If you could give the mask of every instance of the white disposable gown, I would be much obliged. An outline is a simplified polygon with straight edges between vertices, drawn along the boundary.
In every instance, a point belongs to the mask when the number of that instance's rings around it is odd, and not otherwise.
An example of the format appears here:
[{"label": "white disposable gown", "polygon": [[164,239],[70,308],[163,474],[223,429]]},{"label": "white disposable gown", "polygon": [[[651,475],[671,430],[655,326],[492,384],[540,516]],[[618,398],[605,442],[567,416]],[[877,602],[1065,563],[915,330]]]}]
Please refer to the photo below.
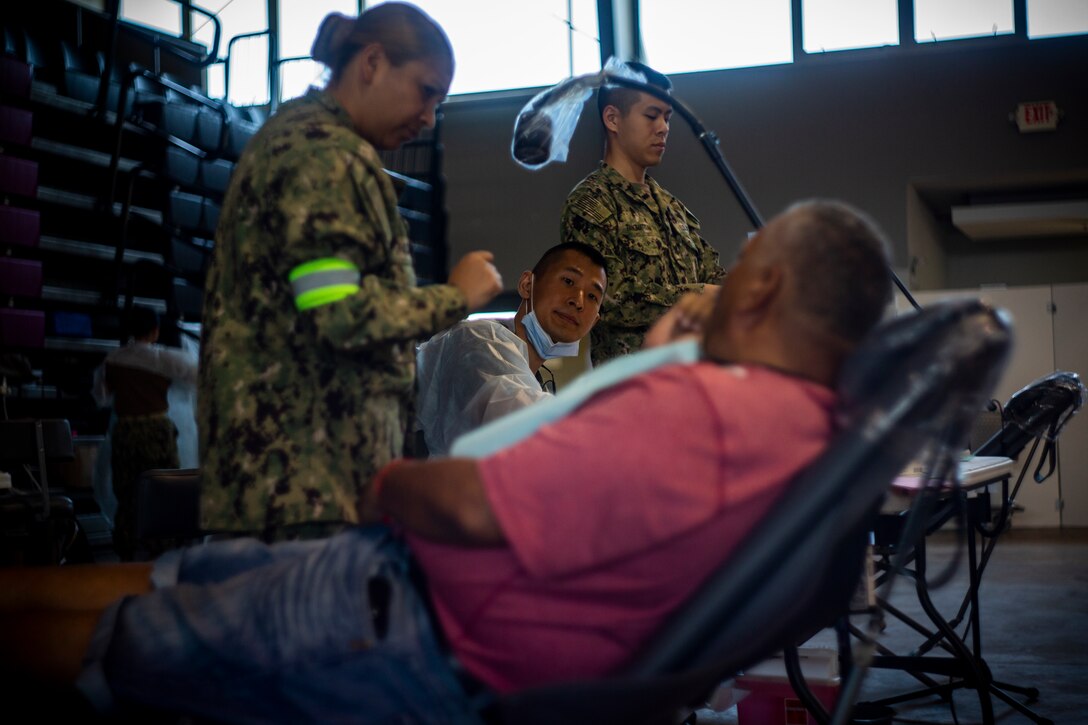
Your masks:
[{"label": "white disposable gown", "polygon": [[445,455],[457,437],[482,425],[550,396],[529,368],[527,344],[501,323],[491,320],[461,321],[417,348],[417,379],[418,383],[417,428],[422,430],[429,453],[432,457]]},{"label": "white disposable gown", "polygon": [[[168,416],[174,423],[178,431],[177,443],[181,468],[197,468],[198,462],[195,415],[196,381],[199,344],[193,336],[181,335],[181,349],[133,341],[110,353],[95,371],[92,394],[99,407],[112,405],[113,395],[105,385],[105,366],[107,362],[160,374],[174,381],[168,391]],[[93,485],[96,500],[105,516],[112,521],[116,508],[116,499],[113,494],[110,462],[112,454],[112,431],[117,416],[111,415],[109,427],[97,454]]]}]

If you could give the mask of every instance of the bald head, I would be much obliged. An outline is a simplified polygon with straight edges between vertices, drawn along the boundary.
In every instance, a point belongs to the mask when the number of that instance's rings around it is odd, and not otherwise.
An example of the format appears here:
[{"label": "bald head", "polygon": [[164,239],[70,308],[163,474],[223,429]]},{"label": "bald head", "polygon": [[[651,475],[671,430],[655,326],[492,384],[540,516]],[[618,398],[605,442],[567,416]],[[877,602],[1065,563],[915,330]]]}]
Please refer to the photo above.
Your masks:
[{"label": "bald head", "polygon": [[724,279],[713,318],[707,324],[704,346],[707,357],[722,362],[754,362],[773,366],[831,385],[840,363],[882,318],[891,294],[888,248],[883,235],[864,214],[840,202],[817,200],[795,204],[773,219],[746,243]]},{"label": "bald head", "polygon": [[793,204],[783,215],[789,222],[779,240],[785,264],[791,269],[798,297],[804,311],[830,334],[855,345],[879,322],[891,298],[890,261],[887,242],[874,223],[863,213],[839,202],[814,200]]}]

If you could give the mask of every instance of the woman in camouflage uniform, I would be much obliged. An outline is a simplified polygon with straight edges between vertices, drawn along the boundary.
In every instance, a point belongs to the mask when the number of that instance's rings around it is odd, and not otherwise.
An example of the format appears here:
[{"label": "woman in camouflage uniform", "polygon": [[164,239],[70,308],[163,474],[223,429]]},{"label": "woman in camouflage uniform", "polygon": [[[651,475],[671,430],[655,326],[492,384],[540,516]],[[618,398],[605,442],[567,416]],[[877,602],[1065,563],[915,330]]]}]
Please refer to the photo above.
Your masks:
[{"label": "woman in camouflage uniform", "polygon": [[311,54],[332,70],[327,86],[284,104],[250,141],[235,170],[225,200],[206,286],[198,404],[202,468],[202,520],[206,530],[255,534],[267,540],[320,536],[359,520],[355,504],[375,471],[401,453],[414,380],[414,343],[448,327],[496,295],[502,284],[488,252],[471,252],[450,271],[449,284],[416,287],[405,222],[398,216],[396,191],[377,150],[394,149],[434,124],[437,105],[446,95],[453,73],[452,49],[440,26],[414,6],[387,2],[353,19],[333,13],[324,20]]}]

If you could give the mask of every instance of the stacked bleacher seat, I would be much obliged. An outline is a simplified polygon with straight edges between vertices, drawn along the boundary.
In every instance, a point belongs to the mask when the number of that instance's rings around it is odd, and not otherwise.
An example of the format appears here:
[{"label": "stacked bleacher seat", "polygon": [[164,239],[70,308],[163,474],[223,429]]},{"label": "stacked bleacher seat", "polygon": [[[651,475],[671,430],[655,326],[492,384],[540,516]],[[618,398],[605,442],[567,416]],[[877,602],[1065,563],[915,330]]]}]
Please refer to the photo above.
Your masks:
[{"label": "stacked bleacher seat", "polygon": [[440,140],[441,116],[439,116],[435,128],[397,150],[381,152],[383,163],[399,188],[398,209],[408,225],[413,261],[419,284],[445,283],[448,273],[448,249],[446,241],[445,181],[442,171],[442,146]]},{"label": "stacked bleacher seat", "polygon": [[[30,369],[30,375],[9,381],[4,410],[12,418],[70,420],[77,449],[105,433],[110,411],[98,409],[91,396],[93,372],[108,351],[120,345],[128,305],[137,303],[157,308],[164,316],[164,343],[177,342],[177,320],[198,320],[203,260],[196,252],[207,253],[221,196],[230,177],[231,163],[197,147],[196,166],[180,158],[168,134],[141,115],[164,96],[159,78],[189,90],[201,80],[200,66],[163,51],[175,40],[149,37],[149,31],[123,27],[116,40],[116,57],[111,57],[112,19],[90,9],[58,0],[7,6],[0,24],[3,45],[0,60],[0,289],[0,350],[12,366]],[[86,470],[77,470],[73,480],[51,475],[51,486],[81,485],[86,495],[76,497],[76,515],[87,515],[94,502]],[[171,203],[171,194],[199,194],[202,215],[195,226],[187,223]],[[192,281],[183,314],[174,294],[179,275]],[[189,177],[173,178],[168,170],[189,168]],[[178,163],[166,164],[167,150]],[[137,77],[135,67],[150,69]],[[179,104],[172,96],[166,108]]]}]

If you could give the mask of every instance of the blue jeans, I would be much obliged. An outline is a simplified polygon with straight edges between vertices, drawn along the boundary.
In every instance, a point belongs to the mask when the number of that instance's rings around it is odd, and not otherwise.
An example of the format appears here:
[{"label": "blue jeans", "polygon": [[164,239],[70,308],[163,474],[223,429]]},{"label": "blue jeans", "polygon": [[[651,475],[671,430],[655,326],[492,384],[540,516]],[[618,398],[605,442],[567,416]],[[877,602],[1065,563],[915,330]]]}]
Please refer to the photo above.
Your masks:
[{"label": "blue jeans", "polygon": [[408,577],[408,551],[382,526],[350,530],[328,539],[266,545],[252,539],[223,541],[169,552],[157,560],[152,577],[156,590],[147,595],[125,598],[108,609],[100,620],[78,684],[93,703],[104,709],[126,701],[233,722],[475,723],[476,718],[437,641],[421,597]]}]

